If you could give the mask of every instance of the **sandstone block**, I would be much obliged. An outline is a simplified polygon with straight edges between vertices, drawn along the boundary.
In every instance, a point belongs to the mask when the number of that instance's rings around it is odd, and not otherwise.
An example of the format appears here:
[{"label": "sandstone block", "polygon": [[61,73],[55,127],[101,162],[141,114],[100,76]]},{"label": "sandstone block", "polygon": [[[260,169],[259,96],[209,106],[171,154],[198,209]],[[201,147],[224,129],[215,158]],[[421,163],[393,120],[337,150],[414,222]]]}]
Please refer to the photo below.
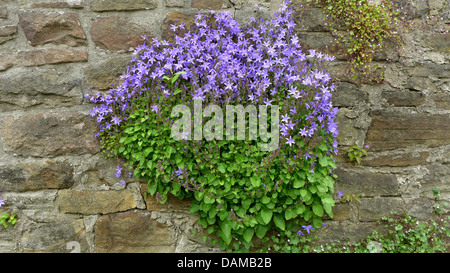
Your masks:
[{"label": "sandstone block", "polygon": [[110,190],[106,191],[84,190],[75,190],[65,189],[58,192],[57,205],[61,213],[74,213],[87,215],[92,214],[104,214],[125,211],[131,209],[136,208],[136,204],[131,191],[127,190]]},{"label": "sandstone block", "polygon": [[0,179],[2,182],[2,191],[8,191],[18,192],[49,189],[56,189],[69,188],[74,184],[73,173],[73,167],[65,163],[46,160],[47,161],[24,162],[16,166],[8,166],[0,168]]},{"label": "sandstone block", "polygon": [[94,242],[95,246],[95,252],[100,253],[136,253],[140,252],[151,253],[159,252],[161,253],[174,252],[175,248],[170,232],[168,230],[167,225],[159,223],[155,220],[151,219],[149,212],[131,211],[130,212],[118,213],[104,215],[99,218],[95,226],[95,238]]},{"label": "sandstone block", "polygon": [[367,134],[367,139],[365,142],[371,144],[371,149],[375,151],[402,148],[414,145],[426,145],[430,147],[434,147],[447,144],[450,144],[450,116],[446,115],[431,114],[413,113],[388,112],[380,111],[374,111],[372,114],[372,123]]},{"label": "sandstone block", "polygon": [[20,118],[8,117],[3,121],[1,134],[7,151],[16,154],[24,156],[42,156],[51,157],[71,154],[76,155],[91,153],[95,153],[97,147],[95,138],[92,133],[93,125],[89,120],[89,116],[76,112],[71,112],[23,114]]},{"label": "sandstone block", "polygon": [[129,64],[131,57],[129,56],[116,56],[108,59],[98,64],[93,64],[89,66],[84,69],[85,81],[85,87],[96,90],[106,90],[112,88],[112,85],[117,86],[121,84],[120,76],[125,73]]},{"label": "sandstone block", "polygon": [[141,26],[115,16],[110,16],[112,17],[99,18],[94,21],[91,30],[91,36],[93,40],[98,47],[112,51],[132,51],[139,45],[143,44],[145,41],[142,36],[146,37],[150,41],[153,36],[150,31]]},{"label": "sandstone block", "polygon": [[91,2],[90,7],[92,11],[96,11],[100,12],[107,11],[121,11],[142,10],[149,10],[157,8],[159,2],[155,0],[117,0],[113,1],[109,0],[95,0]]},{"label": "sandstone block", "polygon": [[86,45],[87,43],[86,37],[84,31],[76,14],[69,12],[52,12],[46,13],[38,11],[19,11],[19,23],[27,39],[32,46],[47,44],[49,43],[54,44],[62,44],[75,47],[76,46]]}]

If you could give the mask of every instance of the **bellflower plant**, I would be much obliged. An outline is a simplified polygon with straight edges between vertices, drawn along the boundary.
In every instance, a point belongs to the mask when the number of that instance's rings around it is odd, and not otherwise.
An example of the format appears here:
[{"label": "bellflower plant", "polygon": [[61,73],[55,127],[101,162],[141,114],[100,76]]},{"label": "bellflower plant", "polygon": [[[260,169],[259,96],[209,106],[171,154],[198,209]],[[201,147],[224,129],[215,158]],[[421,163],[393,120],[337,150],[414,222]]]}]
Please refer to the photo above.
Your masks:
[{"label": "bellflower plant", "polygon": [[[181,36],[176,35],[173,42],[152,40],[137,48],[126,73],[122,76],[123,83],[104,94],[100,93],[86,96],[94,105],[91,115],[99,127],[95,133],[106,156],[118,158],[123,166],[118,168],[116,175],[120,177],[123,169],[148,180],[148,191],[164,204],[168,194],[192,199],[191,212],[199,215],[199,224],[205,228],[208,234],[214,233],[220,238],[218,242],[221,247],[228,248],[233,238],[237,239],[232,248],[248,250],[253,244],[254,235],[262,239],[271,228],[281,231],[296,227],[305,226],[319,228],[325,213],[332,217],[334,185],[334,157],[337,153],[337,125],[334,119],[338,110],[331,104],[331,95],[335,87],[326,69],[326,65],[335,58],[314,50],[304,51],[294,30],[293,11],[286,1],[270,21],[252,17],[248,26],[240,26],[228,12],[197,15],[194,29]],[[220,129],[225,119],[221,109],[246,107],[241,123],[244,127],[227,130]],[[261,149],[268,141],[268,135],[277,137],[277,146],[270,150]],[[183,125],[180,139],[174,139],[172,128],[179,124]],[[181,24],[170,27],[176,34],[186,27]],[[240,121],[227,113],[226,118],[233,124]],[[173,109],[189,109],[182,117]],[[265,115],[260,109],[270,109],[272,115]],[[250,130],[247,136],[244,132],[239,138],[240,129]],[[259,130],[253,130],[259,117]],[[252,106],[261,111],[251,112]],[[209,121],[202,127],[204,119]],[[237,140],[233,137],[237,131]]]}]

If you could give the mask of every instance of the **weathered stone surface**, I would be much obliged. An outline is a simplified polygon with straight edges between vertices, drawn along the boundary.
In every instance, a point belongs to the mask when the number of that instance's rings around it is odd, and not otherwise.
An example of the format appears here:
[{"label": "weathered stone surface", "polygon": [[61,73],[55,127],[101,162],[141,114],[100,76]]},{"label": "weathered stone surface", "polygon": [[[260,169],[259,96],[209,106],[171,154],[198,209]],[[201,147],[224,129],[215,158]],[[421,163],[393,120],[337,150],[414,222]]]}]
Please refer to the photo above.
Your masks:
[{"label": "weathered stone surface", "polygon": [[186,0],[165,0],[165,6],[168,7],[184,7],[186,3]]},{"label": "weathered stone surface", "polygon": [[388,112],[382,111],[374,111],[372,114],[372,123],[367,134],[367,139],[366,143],[371,143],[371,149],[376,151],[403,148],[414,145],[426,145],[430,147],[435,147],[441,145],[450,144],[450,116],[446,115],[437,115],[413,113]]},{"label": "weathered stone surface", "polygon": [[65,155],[77,155],[96,152],[97,148],[95,137],[92,134],[93,124],[88,119],[90,117],[79,112],[67,111],[68,112],[49,113],[23,114],[20,118],[8,117],[3,121],[1,134],[7,151],[16,154],[24,156],[45,156],[49,157]]},{"label": "weathered stone surface", "polygon": [[438,108],[446,110],[450,110],[450,93],[437,93],[433,95],[432,98],[435,104]]},{"label": "weathered stone surface", "polygon": [[84,7],[84,4],[82,0],[69,0],[62,2],[57,2],[59,1],[52,2],[46,1],[33,3],[31,6],[33,8],[70,8],[79,9]]},{"label": "weathered stone surface", "polygon": [[14,166],[0,167],[0,179],[2,182],[2,190],[18,192],[46,189],[54,189],[69,188],[74,184],[73,175],[73,167],[65,163],[46,160],[47,161],[25,162],[18,165],[20,166]]},{"label": "weathered stone surface", "polygon": [[18,63],[28,67],[33,66],[39,66],[47,64],[56,64],[76,62],[88,62],[88,53],[83,50],[61,49],[43,49],[41,50],[23,51],[18,53]]},{"label": "weathered stone surface", "polygon": [[230,3],[226,0],[193,0],[192,3],[192,7],[197,9],[204,10],[217,10],[221,9],[224,5],[226,6]]},{"label": "weathered stone surface", "polygon": [[446,164],[439,165],[437,164],[433,164],[426,167],[428,171],[426,175],[421,179],[421,184],[428,193],[431,193],[433,188],[438,188],[442,191],[450,190],[450,165]]},{"label": "weathered stone surface", "polygon": [[404,203],[401,198],[397,197],[376,197],[374,198],[366,198],[360,199],[359,210],[359,219],[362,221],[370,221],[379,219],[384,216],[389,216],[393,213],[398,213],[402,212],[402,210]]},{"label": "weathered stone surface", "polygon": [[112,84],[116,86],[120,85],[121,81],[120,76],[125,73],[129,64],[131,57],[129,56],[117,56],[106,60],[98,64],[88,66],[84,69],[85,81],[85,87],[96,90],[106,90],[112,88]]},{"label": "weathered stone surface", "polygon": [[60,217],[58,217],[54,202],[56,197],[57,191],[56,189],[43,189],[45,190],[33,191],[20,192],[16,192],[2,191],[2,197],[9,208],[13,209],[15,211],[20,212],[18,218],[27,219],[39,222],[52,221]]},{"label": "weathered stone surface", "polygon": [[86,36],[76,14],[69,12],[55,12],[45,13],[37,11],[19,11],[19,23],[27,39],[32,46],[41,45],[50,43],[55,44],[64,44],[70,46],[79,46],[87,44]]},{"label": "weathered stone surface", "polygon": [[15,25],[8,24],[4,25],[0,25],[0,44],[1,44],[7,41],[14,39],[15,35],[17,32],[17,26]]},{"label": "weathered stone surface", "polygon": [[181,200],[174,196],[168,193],[167,200],[164,204],[161,204],[155,197],[148,194],[148,185],[146,184],[142,184],[141,187],[141,192],[143,196],[146,192],[147,194],[145,201],[147,208],[148,211],[169,210],[189,210],[192,201],[188,199],[185,199]]},{"label": "weathered stone surface", "polygon": [[10,68],[14,65],[15,61],[9,54],[0,54],[0,71],[4,71]]},{"label": "weathered stone surface", "polygon": [[341,108],[338,113],[335,120],[338,125],[339,135],[337,136],[337,140],[339,144],[348,146],[352,146],[356,143],[361,142],[364,138],[364,131],[356,127],[358,121],[359,115],[357,111],[345,108]]},{"label": "weathered stone surface", "polygon": [[182,36],[187,32],[190,31],[193,26],[194,26],[195,20],[195,14],[193,13],[171,12],[169,12],[162,25],[162,37],[164,40],[173,41],[175,36],[174,32],[170,29],[171,25],[178,25],[182,23],[185,25],[185,29],[178,29],[175,35]]},{"label": "weathered stone surface", "polygon": [[365,158],[361,162],[363,166],[382,166],[401,167],[419,165],[423,165],[427,163],[426,160],[429,156],[429,152],[420,152],[416,153],[394,154],[390,155],[376,156],[369,159]]},{"label": "weathered stone surface", "polygon": [[142,10],[144,9],[149,10],[157,8],[159,2],[155,0],[113,0],[115,1],[107,0],[95,0],[91,2],[90,7],[92,11],[119,11]]},{"label": "weathered stone surface", "polygon": [[166,225],[159,223],[155,220],[151,219],[149,212],[132,211],[130,212],[118,213],[101,216],[98,220],[95,226],[95,252],[100,253],[152,253],[159,252],[161,253],[174,252],[175,246],[170,233]]},{"label": "weathered stone surface", "polygon": [[425,95],[420,92],[404,91],[383,91],[382,94],[383,98],[385,98],[389,104],[398,107],[416,107],[422,105],[425,101]]},{"label": "weathered stone surface", "polygon": [[78,242],[80,247],[79,252],[87,252],[88,246],[84,234],[85,227],[82,219],[72,221],[68,220],[44,223],[33,223],[24,233],[20,240],[21,245],[23,248],[25,253],[65,253],[70,251],[71,249],[69,242]]},{"label": "weathered stone surface", "polygon": [[4,6],[0,6],[0,18],[2,18],[6,19],[8,16],[8,11],[7,7]]},{"label": "weathered stone surface", "polygon": [[327,32],[299,32],[297,34],[299,38],[300,43],[303,49],[307,52],[306,50],[313,49],[328,55],[333,56],[340,60],[348,60],[347,48],[343,45],[338,45],[335,41],[335,37],[331,34]]},{"label": "weathered stone surface", "polygon": [[75,213],[87,215],[88,214],[104,214],[125,211],[131,209],[136,208],[136,203],[130,190],[112,190],[108,191],[82,190],[68,190],[64,189],[59,191],[57,199],[57,205],[61,213]]},{"label": "weathered stone surface", "polygon": [[399,185],[396,176],[391,174],[371,173],[367,172],[361,173],[351,172],[345,171],[340,168],[335,169],[335,173],[338,177],[336,180],[336,192],[344,191],[344,195],[350,195],[354,194],[360,197],[387,196],[395,196],[400,194],[399,189]]},{"label": "weathered stone surface", "polygon": [[103,18],[97,18],[93,23],[91,30],[91,36],[96,45],[101,48],[113,51],[132,51],[139,45],[143,44],[145,40],[142,36],[146,37],[150,41],[153,36],[151,32],[141,26],[115,16]]},{"label": "weathered stone surface", "polygon": [[295,21],[297,25],[296,28],[303,31],[326,31],[327,28],[324,20],[325,16],[325,15],[322,8],[311,8],[306,10],[305,10],[300,14],[298,11],[295,15]]},{"label": "weathered stone surface", "polygon": [[368,93],[362,90],[355,85],[350,83],[345,82],[341,82],[338,86],[333,94],[332,98],[333,106],[338,107],[354,107],[360,103],[368,103]]},{"label": "weathered stone surface", "polygon": [[351,208],[349,204],[347,203],[338,203],[332,208],[333,216],[332,220],[339,221],[349,220],[351,217]]},{"label": "weathered stone surface", "polygon": [[[50,108],[76,105],[82,103],[82,84],[81,77],[76,75],[73,70],[63,69],[43,69],[30,69],[24,70],[19,73],[9,74],[4,72],[0,77],[0,103],[3,107],[0,107],[0,112],[17,109],[33,107],[42,108]],[[12,58],[6,60],[6,67],[11,67],[16,60],[13,56]]]}]

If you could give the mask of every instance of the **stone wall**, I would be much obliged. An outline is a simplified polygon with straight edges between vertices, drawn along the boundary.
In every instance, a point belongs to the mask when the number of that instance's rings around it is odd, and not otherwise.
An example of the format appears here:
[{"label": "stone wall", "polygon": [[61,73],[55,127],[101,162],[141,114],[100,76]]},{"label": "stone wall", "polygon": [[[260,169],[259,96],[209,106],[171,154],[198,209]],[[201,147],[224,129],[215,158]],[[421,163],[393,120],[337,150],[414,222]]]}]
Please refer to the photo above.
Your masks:
[{"label": "stone wall", "polygon": [[[177,20],[191,26],[198,11],[230,11],[240,23],[246,23],[255,13],[254,3],[258,3],[263,17],[270,17],[279,7],[281,0],[118,0],[114,1],[92,0],[0,0],[0,189],[5,208],[15,210],[19,220],[13,228],[0,229],[0,252],[195,252],[214,251],[196,236],[196,216],[188,214],[189,202],[170,198],[164,206],[146,195],[146,182],[133,180],[123,186],[114,175],[117,162],[103,159],[98,153],[98,146],[92,134],[93,125],[89,120],[90,105],[82,96],[92,90],[106,91],[115,83],[119,83],[134,48],[143,41],[142,36],[170,39],[169,26]],[[385,72],[386,79],[382,84],[359,87],[351,82],[341,82],[333,103],[341,109],[338,116],[340,152],[338,159],[336,190],[359,196],[360,202],[337,202],[334,218],[318,233],[323,241],[362,238],[373,229],[373,221],[394,212],[406,211],[412,216],[427,220],[433,213],[432,188],[440,188],[443,199],[450,200],[450,132],[449,7],[444,0],[415,0],[418,6],[410,16],[419,22],[425,22],[429,16],[437,16],[446,23],[444,33],[438,34],[433,25],[412,31],[404,48],[399,51],[389,47],[375,59]],[[331,35],[325,31],[321,10],[315,8],[299,18],[297,29],[304,47],[333,51]],[[363,146],[370,143],[369,155],[359,165],[349,164],[344,150],[356,144]],[[337,72],[345,62],[345,58],[339,58],[333,68]]]}]

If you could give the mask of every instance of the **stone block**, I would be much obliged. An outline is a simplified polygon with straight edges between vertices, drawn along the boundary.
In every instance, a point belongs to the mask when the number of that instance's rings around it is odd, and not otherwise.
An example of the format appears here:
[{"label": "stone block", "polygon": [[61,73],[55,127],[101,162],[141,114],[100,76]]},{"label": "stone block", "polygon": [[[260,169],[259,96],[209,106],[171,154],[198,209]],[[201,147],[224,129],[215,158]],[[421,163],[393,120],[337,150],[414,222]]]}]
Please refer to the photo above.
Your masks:
[{"label": "stone block", "polygon": [[[81,76],[77,76],[76,72],[66,67],[62,68],[57,69],[53,68],[30,69],[26,69],[13,73],[2,73],[0,76],[0,105],[1,103],[0,112],[17,109],[33,107],[38,108],[50,108],[71,106],[80,104],[83,100],[82,95],[82,83]],[[10,67],[17,61],[14,56],[6,60],[6,65]],[[0,60],[0,68],[2,61]]]},{"label": "stone block", "polygon": [[40,66],[48,64],[59,64],[63,63],[84,62],[88,62],[88,53],[83,50],[61,49],[41,49],[43,50],[22,51],[18,53],[17,59],[17,63],[28,67],[33,66]]},{"label": "stone block", "polygon": [[86,36],[76,13],[68,12],[52,12],[46,13],[38,11],[21,11],[19,13],[19,23],[27,39],[32,46],[47,44],[62,44],[74,47],[77,46],[87,45]]},{"label": "stone block", "polygon": [[372,221],[380,219],[384,216],[391,216],[391,213],[401,213],[403,210],[404,203],[401,198],[397,197],[378,197],[374,198],[366,198],[360,199],[359,210],[359,217],[360,221]]},{"label": "stone block", "polygon": [[145,10],[150,10],[154,9],[158,7],[158,0],[113,0],[115,1],[107,0],[93,0],[90,5],[90,10],[99,12],[110,11],[122,11]]},{"label": "stone block", "polygon": [[119,56],[115,57],[112,57],[102,62],[90,65],[84,69],[85,81],[85,87],[96,90],[106,90],[112,88],[112,85],[117,86],[121,84],[120,76],[124,74],[128,70],[126,69],[130,62],[131,56]]},{"label": "stone block", "polygon": [[374,155],[369,158],[363,158],[361,162],[363,166],[369,166],[374,167],[378,166],[401,167],[420,165],[424,165],[428,163],[426,161],[429,155],[429,152],[414,152],[416,153],[411,152],[411,153],[396,154],[384,155]]},{"label": "stone block", "polygon": [[89,120],[89,116],[78,112],[70,111],[66,112],[51,113],[49,112],[43,113],[33,113],[25,114],[18,118],[8,117],[2,122],[1,133],[7,152],[23,156],[52,157],[64,155],[78,155],[90,153],[93,154],[97,152],[97,144],[95,138],[92,133],[93,125]]},{"label": "stone block", "polygon": [[226,7],[231,4],[226,0],[193,0],[192,3],[192,7],[201,10],[217,10],[221,9],[225,6]]},{"label": "stone block", "polygon": [[364,142],[371,144],[371,149],[375,151],[396,149],[416,145],[425,145],[429,147],[436,147],[442,145],[450,144],[450,116],[446,115],[417,113],[389,112],[376,110],[372,112],[372,123],[367,134],[367,140]]},{"label": "stone block", "polygon": [[150,212],[130,211],[131,212],[117,213],[104,215],[99,218],[95,226],[95,238],[94,242],[95,246],[95,252],[100,253],[170,253],[175,251],[175,245],[171,235],[166,225],[158,222],[150,217]]},{"label": "stone block", "polygon": [[389,196],[396,196],[400,194],[400,189],[399,184],[395,175],[391,174],[376,173],[364,172],[362,173],[347,171],[340,168],[335,169],[335,173],[338,177],[336,180],[335,188],[335,192],[344,191],[344,195],[350,195],[354,194],[360,197]]},{"label": "stone block", "polygon": [[103,214],[120,212],[136,208],[136,203],[134,198],[132,192],[126,189],[122,190],[110,190],[106,191],[86,190],[79,190],[63,189],[58,192],[57,202],[56,202],[60,212],[65,213],[71,213],[87,215],[92,214]]},{"label": "stone block", "polygon": [[138,46],[146,42],[142,36],[146,37],[150,42],[153,36],[149,30],[139,25],[118,17],[116,15],[104,18],[98,18],[93,22],[91,30],[91,37],[95,44],[100,48],[112,51],[133,51]]},{"label": "stone block", "polygon": [[387,102],[391,105],[398,107],[417,107],[421,105],[425,102],[425,95],[420,92],[404,91],[383,91],[382,93],[382,97],[387,100]]},{"label": "stone block", "polygon": [[56,189],[69,188],[74,184],[73,173],[74,169],[69,164],[62,162],[57,162],[50,160],[41,161],[24,162],[17,165],[5,166],[0,167],[0,179],[2,182],[2,191],[8,191],[17,192],[30,191],[48,189]]}]

